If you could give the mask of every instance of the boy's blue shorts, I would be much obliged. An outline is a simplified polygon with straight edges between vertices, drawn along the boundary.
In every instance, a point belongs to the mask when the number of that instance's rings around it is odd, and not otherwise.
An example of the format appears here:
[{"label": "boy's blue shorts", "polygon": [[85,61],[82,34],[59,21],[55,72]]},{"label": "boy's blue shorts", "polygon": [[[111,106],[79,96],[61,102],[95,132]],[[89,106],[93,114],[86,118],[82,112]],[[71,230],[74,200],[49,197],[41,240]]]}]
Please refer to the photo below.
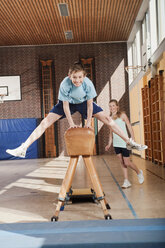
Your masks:
[{"label": "boy's blue shorts", "polygon": [[[87,101],[82,102],[84,103],[77,104],[73,104],[69,103],[69,104],[71,115],[78,111],[82,116],[85,119],[87,119]],[[59,101],[50,111],[50,113],[55,113],[59,115],[61,115],[61,116],[60,120],[61,119],[66,117],[63,109],[63,102],[59,100]],[[93,102],[93,115],[99,112],[103,111],[103,109],[97,105],[97,104]]]}]

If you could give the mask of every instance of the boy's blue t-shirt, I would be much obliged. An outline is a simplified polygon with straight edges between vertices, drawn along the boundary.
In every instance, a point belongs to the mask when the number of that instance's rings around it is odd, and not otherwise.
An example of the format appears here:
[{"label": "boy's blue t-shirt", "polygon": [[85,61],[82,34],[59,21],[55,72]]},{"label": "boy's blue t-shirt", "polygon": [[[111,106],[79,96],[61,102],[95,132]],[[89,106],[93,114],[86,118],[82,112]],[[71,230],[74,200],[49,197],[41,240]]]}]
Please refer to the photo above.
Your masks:
[{"label": "boy's blue t-shirt", "polygon": [[58,97],[58,99],[62,101],[67,101],[70,103],[74,104],[78,104],[90,99],[95,98],[97,95],[96,91],[92,82],[89,78],[85,77],[83,83],[78,87],[74,86],[74,85],[69,77],[65,77],[63,81],[61,82]]}]

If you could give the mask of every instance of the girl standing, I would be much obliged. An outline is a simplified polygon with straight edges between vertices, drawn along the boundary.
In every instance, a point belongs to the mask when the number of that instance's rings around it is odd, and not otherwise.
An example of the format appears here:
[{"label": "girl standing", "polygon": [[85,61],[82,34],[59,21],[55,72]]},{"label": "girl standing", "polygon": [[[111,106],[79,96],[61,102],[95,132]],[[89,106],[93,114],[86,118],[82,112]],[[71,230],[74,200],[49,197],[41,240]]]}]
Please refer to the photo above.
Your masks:
[{"label": "girl standing", "polygon": [[[105,148],[106,152],[109,149],[113,141],[113,146],[116,154],[120,161],[124,177],[124,182],[122,186],[122,188],[126,188],[131,187],[131,184],[128,179],[128,172],[127,168],[129,167],[135,171],[137,175],[139,183],[141,184],[144,182],[144,178],[142,170],[139,170],[135,164],[130,160],[130,156],[129,152],[130,148],[128,144],[110,129],[109,140],[108,144]],[[126,127],[127,127],[133,141],[135,140],[133,129],[127,116],[124,112],[120,112],[119,109],[119,105],[117,101],[118,100],[112,99],[109,104],[110,111],[110,115],[111,117],[115,122],[123,131],[126,135],[128,135]]]}]

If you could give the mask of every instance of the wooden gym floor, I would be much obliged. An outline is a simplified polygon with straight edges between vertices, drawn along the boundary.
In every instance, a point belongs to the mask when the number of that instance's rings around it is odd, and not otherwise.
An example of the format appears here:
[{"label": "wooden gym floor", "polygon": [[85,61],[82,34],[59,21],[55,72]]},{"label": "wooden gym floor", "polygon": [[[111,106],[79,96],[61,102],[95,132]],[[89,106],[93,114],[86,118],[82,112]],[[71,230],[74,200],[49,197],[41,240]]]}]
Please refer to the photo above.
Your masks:
[{"label": "wooden gym floor", "polygon": [[[49,222],[54,213],[58,199],[58,195],[69,161],[69,157],[58,157],[60,158],[46,159],[20,160],[0,161],[0,223],[14,223],[37,222]],[[107,200],[111,208],[109,212],[113,219],[131,219],[154,218],[165,218],[165,169],[162,165],[157,165],[133,155],[132,159],[139,168],[143,170],[145,179],[143,184],[139,185],[135,171],[129,170],[129,179],[132,183],[132,187],[127,189],[122,189],[123,177],[120,165],[115,155],[104,155],[100,156],[94,156],[93,159],[95,165]],[[103,212],[100,204],[90,202],[73,204],[69,202],[61,212],[60,210],[59,221],[100,220],[104,220]],[[92,185],[81,157],[80,157],[72,185],[72,189],[87,188],[92,188]]]}]

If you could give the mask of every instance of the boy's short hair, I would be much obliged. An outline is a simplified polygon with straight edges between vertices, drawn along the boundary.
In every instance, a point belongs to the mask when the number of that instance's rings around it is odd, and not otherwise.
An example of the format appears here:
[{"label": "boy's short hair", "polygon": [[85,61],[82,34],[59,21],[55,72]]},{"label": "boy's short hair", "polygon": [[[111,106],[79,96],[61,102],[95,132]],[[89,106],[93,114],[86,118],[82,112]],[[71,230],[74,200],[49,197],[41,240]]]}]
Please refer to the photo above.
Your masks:
[{"label": "boy's short hair", "polygon": [[81,62],[75,62],[69,69],[68,75],[69,74],[70,75],[74,72],[83,71],[85,77],[86,75],[87,74],[83,65]]}]

